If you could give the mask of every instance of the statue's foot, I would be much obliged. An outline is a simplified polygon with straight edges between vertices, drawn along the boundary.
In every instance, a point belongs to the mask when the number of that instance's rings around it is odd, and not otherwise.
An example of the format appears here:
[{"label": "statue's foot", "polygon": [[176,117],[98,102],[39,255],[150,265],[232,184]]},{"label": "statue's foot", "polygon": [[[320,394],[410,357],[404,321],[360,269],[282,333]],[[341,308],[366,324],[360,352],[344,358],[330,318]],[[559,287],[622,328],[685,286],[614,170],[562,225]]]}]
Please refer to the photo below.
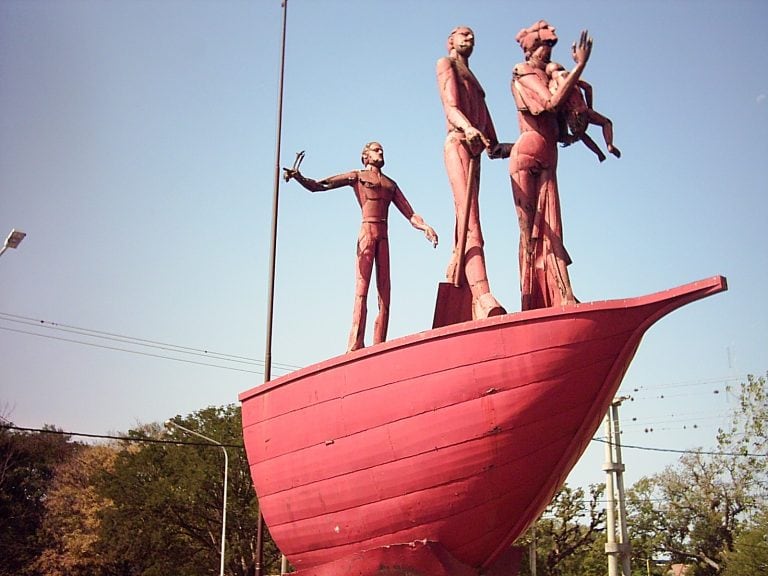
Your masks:
[{"label": "statue's foot", "polygon": [[488,292],[473,300],[473,319],[481,319],[506,314],[506,311],[490,292]]},{"label": "statue's foot", "polygon": [[347,353],[353,352],[353,351],[361,349],[365,347],[364,343],[360,342],[354,342],[348,345]]}]

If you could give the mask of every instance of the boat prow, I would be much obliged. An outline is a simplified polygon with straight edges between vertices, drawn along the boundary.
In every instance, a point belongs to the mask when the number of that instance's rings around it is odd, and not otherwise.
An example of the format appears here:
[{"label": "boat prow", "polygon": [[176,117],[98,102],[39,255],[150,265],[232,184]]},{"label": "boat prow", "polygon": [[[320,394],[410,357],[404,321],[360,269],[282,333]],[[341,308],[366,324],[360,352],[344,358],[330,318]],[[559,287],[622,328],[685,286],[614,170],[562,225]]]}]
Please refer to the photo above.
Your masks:
[{"label": "boat prow", "polygon": [[[377,558],[404,562],[435,550],[456,564],[444,574],[475,574],[489,571],[549,503],[598,428],[647,329],[665,315],[686,304],[727,289],[725,277],[717,276],[651,295],[522,312],[425,331],[318,363],[242,393],[244,439],[261,510],[275,543],[302,575],[323,576],[334,573],[331,567],[355,558],[368,568],[354,573],[375,574]],[[425,547],[414,552],[414,542],[430,543]],[[418,574],[425,564],[410,567]]]}]

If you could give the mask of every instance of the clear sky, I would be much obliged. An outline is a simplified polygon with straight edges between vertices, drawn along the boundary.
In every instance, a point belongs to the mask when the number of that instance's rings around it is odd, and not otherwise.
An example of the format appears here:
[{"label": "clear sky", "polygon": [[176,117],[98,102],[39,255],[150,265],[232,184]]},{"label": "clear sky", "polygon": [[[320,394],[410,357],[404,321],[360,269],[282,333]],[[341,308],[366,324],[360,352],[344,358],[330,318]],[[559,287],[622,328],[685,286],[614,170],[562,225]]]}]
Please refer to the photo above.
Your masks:
[{"label": "clear sky", "polygon": [[[111,433],[214,405],[237,402],[237,394],[263,381],[269,241],[274,176],[281,12],[280,0],[111,0],[0,0],[0,235],[15,227],[29,234],[19,248],[0,257],[0,414],[24,427],[52,424],[74,432]],[[390,220],[393,288],[390,338],[430,328],[437,285],[443,279],[451,248],[453,208],[442,159],[444,120],[433,71],[452,27],[468,24],[478,36],[470,66],[483,84],[501,141],[514,141],[519,133],[509,85],[512,66],[523,58],[514,34],[542,17],[557,27],[561,39],[552,56],[570,67],[569,45],[585,27],[594,38],[594,51],[583,77],[595,87],[595,108],[612,118],[622,158],[600,162],[581,144],[561,151],[559,174],[566,246],[574,259],[570,277],[582,302],[642,295],[718,274],[728,276],[730,291],[680,309],[650,328],[620,391],[636,398],[622,408],[625,444],[674,450],[713,445],[716,429],[735,402],[724,386],[768,370],[768,321],[765,223],[768,210],[768,81],[766,75],[768,4],[762,1],[419,1],[289,0],[282,165],[291,165],[295,151],[306,150],[303,173],[318,178],[356,168],[363,143],[378,139],[385,147],[386,172],[396,179],[414,207],[442,236],[436,251],[394,211]],[[273,357],[276,375],[344,352],[352,307],[354,253],[360,213],[349,188],[311,196],[294,182],[281,186]],[[517,228],[505,161],[484,160],[480,199],[491,287],[510,311],[518,311]],[[676,460],[675,453],[625,449],[629,481]],[[602,446],[594,443],[574,473],[579,482],[601,482]],[[604,148],[598,127],[589,131]]]}]

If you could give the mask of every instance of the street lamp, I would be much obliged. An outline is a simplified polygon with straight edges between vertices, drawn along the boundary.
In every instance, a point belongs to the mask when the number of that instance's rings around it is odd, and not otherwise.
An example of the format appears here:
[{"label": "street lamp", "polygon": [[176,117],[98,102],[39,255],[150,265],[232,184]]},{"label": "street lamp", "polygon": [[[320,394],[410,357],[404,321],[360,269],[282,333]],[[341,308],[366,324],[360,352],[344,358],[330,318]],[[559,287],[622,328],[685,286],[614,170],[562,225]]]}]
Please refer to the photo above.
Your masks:
[{"label": "street lamp", "polygon": [[224,454],[224,480],[222,516],[221,548],[220,571],[220,576],[224,576],[225,552],[226,522],[227,489],[228,471],[228,455],[226,450],[222,444],[193,430],[187,428],[171,420],[165,422],[166,426],[172,425],[184,432],[194,435],[220,447]]},{"label": "street lamp", "polygon": [[13,229],[11,231],[5,240],[3,247],[0,250],[0,256],[9,248],[16,249],[26,235],[24,232]]}]

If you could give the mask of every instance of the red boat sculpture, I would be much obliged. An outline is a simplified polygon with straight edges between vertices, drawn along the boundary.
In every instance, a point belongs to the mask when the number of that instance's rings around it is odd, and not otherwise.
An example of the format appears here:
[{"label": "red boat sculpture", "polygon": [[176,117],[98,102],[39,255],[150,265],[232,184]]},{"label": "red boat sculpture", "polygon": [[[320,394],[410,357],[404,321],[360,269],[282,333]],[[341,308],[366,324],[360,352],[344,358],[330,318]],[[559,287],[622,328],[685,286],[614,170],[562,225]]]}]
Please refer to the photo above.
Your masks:
[{"label": "red boat sculpture", "polygon": [[647,329],[663,316],[688,303],[728,289],[724,277],[718,276],[647,296],[526,311],[429,330],[353,352],[299,370],[241,394],[244,440],[262,514],[276,544],[302,576],[398,574],[492,575],[510,552],[512,543],[535,521],[564,481],[597,430]]}]

